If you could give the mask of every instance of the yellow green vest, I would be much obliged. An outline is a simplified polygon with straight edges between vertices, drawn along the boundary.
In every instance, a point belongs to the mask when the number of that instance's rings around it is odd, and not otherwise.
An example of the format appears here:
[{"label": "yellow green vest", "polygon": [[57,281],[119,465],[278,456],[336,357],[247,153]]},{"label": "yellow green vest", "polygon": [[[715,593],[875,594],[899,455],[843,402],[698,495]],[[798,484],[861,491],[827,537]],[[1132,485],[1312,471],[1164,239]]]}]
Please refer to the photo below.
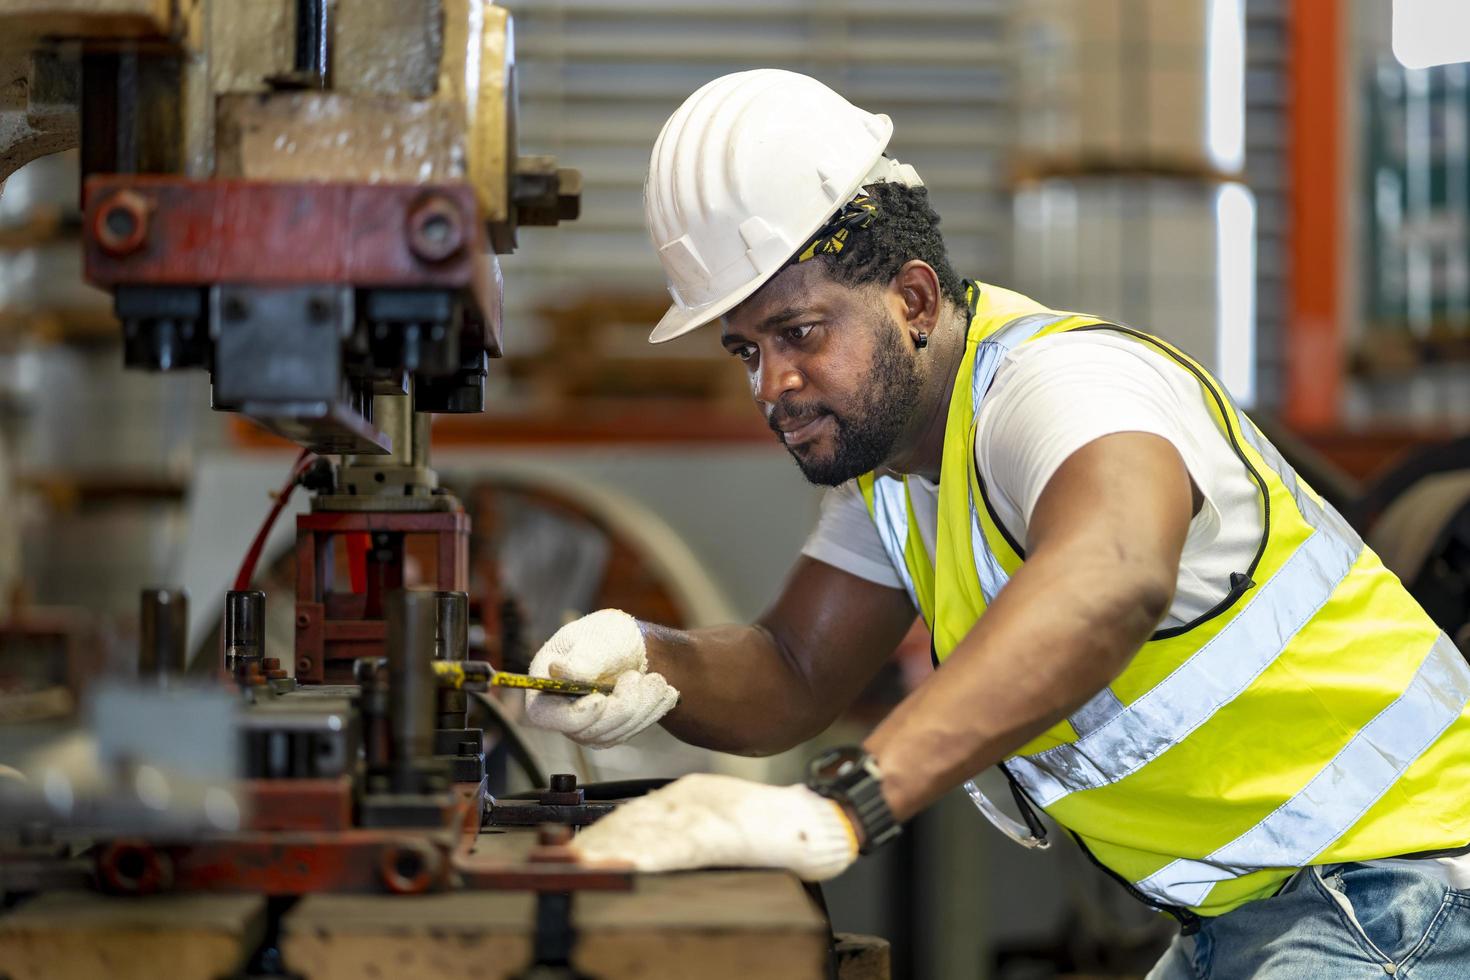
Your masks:
[{"label": "yellow green vest", "polygon": [[[889,556],[934,637],[936,662],[941,666],[1025,558],[994,518],[974,466],[975,424],[991,381],[1004,355],[1019,344],[1064,331],[1107,328],[1174,360],[1196,376],[1216,423],[1259,486],[1266,531],[1254,562],[1234,576],[1229,596],[1199,620],[1154,634],[1119,677],[1072,715],[1014,753],[1003,766],[1027,798],[1075,835],[1094,857],[1152,904],[1181,914],[1218,915],[1273,892],[1300,867],[1461,847],[1470,841],[1470,669],[1454,646],[1339,514],[1300,479],[1204,368],[1162,340],[1089,316],[1051,311],[1007,289],[970,285],[971,322],[949,409],[941,469],[935,554],[926,552],[903,479],[891,475],[859,477],[859,485]],[[999,816],[971,783],[970,793],[993,820]]]}]

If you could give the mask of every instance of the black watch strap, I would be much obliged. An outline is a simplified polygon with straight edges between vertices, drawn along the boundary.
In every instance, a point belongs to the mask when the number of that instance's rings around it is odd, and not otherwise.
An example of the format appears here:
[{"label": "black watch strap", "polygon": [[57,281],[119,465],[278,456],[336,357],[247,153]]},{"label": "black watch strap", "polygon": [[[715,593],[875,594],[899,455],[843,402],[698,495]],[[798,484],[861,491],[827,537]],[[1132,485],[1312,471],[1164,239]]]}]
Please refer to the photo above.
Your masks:
[{"label": "black watch strap", "polygon": [[864,854],[869,853],[901,834],[901,827],[895,819],[882,794],[881,776],[875,760],[859,747],[851,746],[828,750],[810,762],[806,784],[812,790],[843,805],[861,829],[864,843],[860,850]]}]

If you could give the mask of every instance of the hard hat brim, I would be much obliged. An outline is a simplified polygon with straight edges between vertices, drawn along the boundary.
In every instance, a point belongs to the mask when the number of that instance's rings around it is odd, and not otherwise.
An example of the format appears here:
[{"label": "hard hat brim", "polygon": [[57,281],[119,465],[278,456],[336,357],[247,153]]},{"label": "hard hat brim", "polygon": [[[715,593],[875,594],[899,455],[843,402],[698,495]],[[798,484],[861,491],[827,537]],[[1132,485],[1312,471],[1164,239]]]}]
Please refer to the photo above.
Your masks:
[{"label": "hard hat brim", "polygon": [[687,308],[672,304],[650,334],[648,343],[655,344],[667,342],[687,334],[720,317],[748,298],[783,270],[783,265],[765,276],[758,278],[716,301],[700,307]]}]

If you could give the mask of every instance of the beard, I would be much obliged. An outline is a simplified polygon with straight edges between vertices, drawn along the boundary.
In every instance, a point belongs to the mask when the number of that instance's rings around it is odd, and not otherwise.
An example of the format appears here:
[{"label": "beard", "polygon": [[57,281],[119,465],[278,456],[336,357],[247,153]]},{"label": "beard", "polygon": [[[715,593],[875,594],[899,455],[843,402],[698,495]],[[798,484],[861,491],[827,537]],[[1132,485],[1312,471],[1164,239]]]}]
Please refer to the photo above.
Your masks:
[{"label": "beard", "polygon": [[812,443],[786,447],[806,479],[812,484],[833,487],[877,468],[891,457],[898,440],[906,428],[919,397],[923,381],[913,355],[902,343],[903,333],[887,315],[873,326],[877,341],[871,369],[851,408],[840,411],[824,404],[797,407],[778,404],[767,422],[780,439],[780,424],[809,422],[825,414],[832,417],[835,427],[830,456],[821,456]]}]

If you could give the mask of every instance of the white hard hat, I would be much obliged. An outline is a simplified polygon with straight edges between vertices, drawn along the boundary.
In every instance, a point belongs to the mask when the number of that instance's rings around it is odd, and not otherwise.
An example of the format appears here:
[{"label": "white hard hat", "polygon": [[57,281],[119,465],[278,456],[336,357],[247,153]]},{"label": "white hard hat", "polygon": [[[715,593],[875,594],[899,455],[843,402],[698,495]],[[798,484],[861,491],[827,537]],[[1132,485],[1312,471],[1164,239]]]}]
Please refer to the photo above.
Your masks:
[{"label": "white hard hat", "polygon": [[785,70],[759,69],[722,76],[699,89],[666,121],[652,152],[644,193],[646,223],[662,264],[673,303],[649,337],[653,344],[676,338],[720,316],[756,291],[864,185],[888,180],[918,187],[921,183],[913,169],[882,156],[894,128],[888,116],[861,110],[815,79]]}]

